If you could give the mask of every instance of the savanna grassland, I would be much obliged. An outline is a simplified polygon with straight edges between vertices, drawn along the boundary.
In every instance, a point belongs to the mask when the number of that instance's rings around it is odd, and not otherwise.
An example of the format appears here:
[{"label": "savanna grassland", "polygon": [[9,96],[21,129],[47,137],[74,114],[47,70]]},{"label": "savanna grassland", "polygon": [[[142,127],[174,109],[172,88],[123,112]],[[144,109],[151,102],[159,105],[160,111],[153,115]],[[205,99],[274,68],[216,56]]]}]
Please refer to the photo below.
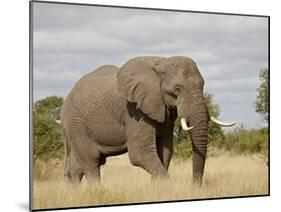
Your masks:
[{"label": "savanna grassland", "polygon": [[192,183],[192,165],[190,159],[183,160],[179,159],[173,159],[169,169],[170,179],[159,181],[151,181],[150,176],[142,169],[131,165],[126,154],[121,156],[109,158],[106,165],[102,166],[101,173],[101,183],[97,185],[88,185],[84,178],[80,185],[74,185],[67,183],[63,173],[63,164],[62,160],[52,160],[47,163],[43,162],[38,162],[34,170],[33,197],[33,209],[46,208],[67,207],[114,204],[161,201],[174,200],[226,197],[253,195],[262,195],[268,193],[268,166],[259,154],[243,155],[224,153],[213,154],[207,159],[203,185],[200,187]]}]

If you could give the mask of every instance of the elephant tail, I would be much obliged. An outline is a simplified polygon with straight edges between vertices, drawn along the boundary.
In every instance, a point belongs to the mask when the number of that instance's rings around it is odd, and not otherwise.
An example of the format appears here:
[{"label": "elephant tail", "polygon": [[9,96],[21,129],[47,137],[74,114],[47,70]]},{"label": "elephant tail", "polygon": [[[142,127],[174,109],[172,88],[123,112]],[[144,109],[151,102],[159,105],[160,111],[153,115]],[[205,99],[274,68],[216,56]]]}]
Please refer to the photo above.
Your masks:
[{"label": "elephant tail", "polygon": [[62,125],[63,135],[64,151],[64,176],[68,178],[69,178],[70,174],[69,163],[69,145],[68,138],[65,131],[65,129]]}]

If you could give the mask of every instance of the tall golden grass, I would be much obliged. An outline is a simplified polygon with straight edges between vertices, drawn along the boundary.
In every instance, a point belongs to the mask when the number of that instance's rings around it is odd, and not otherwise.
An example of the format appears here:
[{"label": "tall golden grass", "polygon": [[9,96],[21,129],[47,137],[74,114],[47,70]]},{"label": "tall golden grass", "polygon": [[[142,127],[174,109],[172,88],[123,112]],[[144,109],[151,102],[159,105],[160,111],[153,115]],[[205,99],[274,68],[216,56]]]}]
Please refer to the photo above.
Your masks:
[{"label": "tall golden grass", "polygon": [[63,176],[63,165],[61,161],[53,161],[47,164],[42,162],[36,164],[35,171],[35,179],[33,185],[33,209],[47,208],[72,207],[129,203],[195,199],[237,196],[256,195],[268,194],[268,168],[264,162],[254,155],[248,156],[238,156],[227,154],[214,157],[210,157],[207,159],[204,177],[204,181],[201,187],[192,184],[192,167],[191,160],[172,160],[169,171],[170,177],[168,180],[156,181],[151,181],[150,176],[143,169],[131,166],[127,155],[109,158],[106,164],[101,170],[101,184],[89,186],[84,179],[80,185],[74,185],[67,183]]}]

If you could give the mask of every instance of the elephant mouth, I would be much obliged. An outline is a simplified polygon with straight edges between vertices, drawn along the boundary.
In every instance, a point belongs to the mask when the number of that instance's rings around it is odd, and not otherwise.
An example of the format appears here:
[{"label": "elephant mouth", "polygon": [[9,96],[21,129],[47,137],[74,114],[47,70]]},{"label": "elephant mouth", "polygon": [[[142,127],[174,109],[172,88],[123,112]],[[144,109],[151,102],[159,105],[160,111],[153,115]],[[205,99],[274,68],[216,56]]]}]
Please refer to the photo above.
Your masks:
[{"label": "elephant mouth", "polygon": [[[235,122],[227,122],[216,119],[215,117],[211,116],[210,118],[210,122],[211,121],[216,124],[220,126],[226,127],[230,127],[236,124]],[[194,125],[190,127],[188,125],[185,118],[181,117],[180,119],[182,128],[184,131],[189,131],[193,129],[194,127]]]}]

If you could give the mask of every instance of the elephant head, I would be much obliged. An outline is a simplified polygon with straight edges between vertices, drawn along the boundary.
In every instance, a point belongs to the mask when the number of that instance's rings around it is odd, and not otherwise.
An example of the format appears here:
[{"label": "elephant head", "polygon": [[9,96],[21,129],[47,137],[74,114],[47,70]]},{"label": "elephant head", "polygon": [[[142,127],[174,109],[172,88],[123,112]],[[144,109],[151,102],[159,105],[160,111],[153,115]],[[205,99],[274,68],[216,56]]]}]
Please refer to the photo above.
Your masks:
[{"label": "elephant head", "polygon": [[233,125],[235,123],[227,123],[221,122],[209,116],[208,110],[204,100],[203,92],[204,80],[199,71],[196,64],[191,58],[180,56],[167,58],[157,57],[140,57],[129,60],[126,64],[122,66],[117,76],[119,89],[126,97],[129,102],[135,102],[138,108],[144,113],[152,119],[160,123],[165,122],[165,113],[166,109],[175,110],[181,119],[182,129],[190,131],[192,142],[193,176],[193,180],[201,184],[203,175],[207,150],[208,138],[208,124],[209,120],[227,126]]}]

